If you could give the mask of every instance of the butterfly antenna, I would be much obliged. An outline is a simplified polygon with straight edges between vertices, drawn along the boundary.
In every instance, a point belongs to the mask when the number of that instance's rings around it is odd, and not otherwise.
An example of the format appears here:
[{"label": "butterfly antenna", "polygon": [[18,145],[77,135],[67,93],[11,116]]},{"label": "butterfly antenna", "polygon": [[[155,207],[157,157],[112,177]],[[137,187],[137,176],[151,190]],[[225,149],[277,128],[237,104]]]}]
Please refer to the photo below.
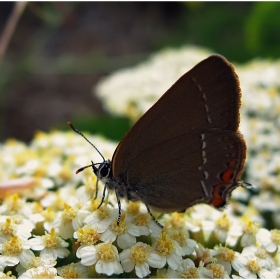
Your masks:
[{"label": "butterfly antenna", "polygon": [[[76,132],[78,134],[82,136],[90,145],[94,147],[95,150],[99,153],[103,160],[104,162],[105,160],[105,159],[103,155],[101,153],[95,146],[95,145],[88,140],[84,135],[84,134],[74,127],[72,123],[69,121],[68,120],[68,124],[72,130]],[[80,171],[82,171],[81,169]]]}]

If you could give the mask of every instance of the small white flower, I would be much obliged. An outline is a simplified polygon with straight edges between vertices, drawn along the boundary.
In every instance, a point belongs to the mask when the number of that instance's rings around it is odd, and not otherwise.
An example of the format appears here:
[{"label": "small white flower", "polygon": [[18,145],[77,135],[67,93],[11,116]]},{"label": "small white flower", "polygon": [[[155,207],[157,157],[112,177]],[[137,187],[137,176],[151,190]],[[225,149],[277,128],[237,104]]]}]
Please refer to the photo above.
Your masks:
[{"label": "small white flower", "polygon": [[181,247],[183,251],[184,255],[190,255],[194,252],[194,248],[197,246],[197,242],[194,240],[187,237],[187,234],[185,234],[181,231],[183,230],[177,230],[173,231],[171,230],[169,234],[172,239],[178,242],[178,243]]},{"label": "small white flower", "polygon": [[23,267],[21,264],[17,265],[16,269],[19,275],[20,275],[27,271],[28,269],[40,267],[44,267],[48,268],[50,267],[54,267],[57,263],[52,254],[46,254],[41,257],[37,257],[35,256],[29,260],[26,267]]},{"label": "small white flower", "polygon": [[137,242],[135,245],[130,248],[124,250],[120,253],[120,257],[121,263],[125,272],[131,272],[135,267],[135,272],[137,276],[141,278],[145,277],[151,273],[150,269],[149,271],[149,266],[151,267],[158,268],[162,268],[164,265],[159,255],[154,252],[150,246],[142,242]]},{"label": "small white flower", "polygon": [[70,253],[71,252],[67,249],[65,248],[69,246],[69,244],[65,241],[61,238],[61,237],[57,235],[54,228],[52,228],[51,232],[47,233],[43,236],[36,236],[33,238],[29,239],[27,243],[29,244],[32,249],[36,251],[40,251],[40,256],[42,256],[46,254],[52,254],[56,260],[58,258],[56,257],[63,258],[67,257]]},{"label": "small white flower", "polygon": [[64,279],[74,278],[77,279],[84,279],[88,278],[88,274],[87,267],[83,266],[80,262],[78,263],[73,263],[60,267],[57,268],[57,273]]},{"label": "small white flower", "polygon": [[53,267],[36,267],[38,268],[33,268],[29,269],[21,275],[20,274],[19,279],[44,279],[42,278],[51,279],[53,278],[58,279],[62,279],[62,277],[58,276],[57,275],[57,269]]},{"label": "small white flower", "polygon": [[90,266],[96,263],[95,268],[96,272],[99,273],[105,274],[109,276],[113,274],[119,274],[123,272],[123,269],[119,262],[119,257],[117,248],[114,245],[110,244],[102,243],[95,246],[91,245],[83,248],[80,251],[81,264],[85,265],[86,266]]},{"label": "small white flower", "polygon": [[266,263],[265,261],[260,261],[256,256],[252,255],[247,255],[242,253],[239,257],[239,261],[243,263],[244,267],[240,268],[239,271],[239,275],[244,278],[257,278],[257,276],[261,278],[275,278],[276,274],[268,270],[264,267]]},{"label": "small white flower", "polygon": [[88,224],[92,227],[96,227],[100,229],[100,232],[104,232],[109,226],[112,222],[117,217],[118,213],[118,209],[114,208],[110,208],[109,206],[105,205],[103,207],[103,205],[98,209],[94,211],[94,212],[90,214],[85,218],[83,222],[86,224]]},{"label": "small white flower", "polygon": [[75,230],[76,230],[81,227],[82,227],[84,218],[85,218],[86,214],[83,212],[76,209],[65,203],[64,206],[64,210],[58,215],[57,216],[53,223],[53,227],[59,229],[60,235],[62,238],[67,239],[72,237]]},{"label": "small white flower", "polygon": [[194,279],[195,278],[212,278],[213,274],[213,272],[200,265],[198,266],[200,267],[195,267],[195,266],[194,262],[190,259],[187,258],[182,261],[178,268],[178,272],[181,277],[184,278]]},{"label": "small white flower", "polygon": [[210,278],[219,279],[228,279],[230,278],[227,271],[224,269],[223,265],[216,263],[210,263],[206,265],[206,269],[208,269],[211,273],[212,271],[212,277]]},{"label": "small white flower", "polygon": [[248,246],[250,247],[245,247],[242,252],[243,257],[244,256],[249,256],[247,257],[253,256],[257,258],[261,266],[266,269],[270,269],[269,270],[275,266],[276,264],[274,260],[271,256],[265,249],[263,246],[259,247],[255,246]]},{"label": "small white flower", "polygon": [[34,253],[30,250],[30,246],[27,243],[25,239],[21,239],[17,236],[13,236],[10,240],[6,241],[5,239],[1,238],[1,241],[4,241],[4,243],[0,242],[0,265],[1,263],[7,266],[16,266],[19,262],[22,266],[27,267],[29,260],[34,257]]},{"label": "small white flower", "polygon": [[121,216],[121,217],[119,225],[117,224],[117,220],[114,220],[110,225],[108,229],[101,235],[100,240],[107,243],[111,243],[115,241],[117,238],[117,243],[119,248],[124,249],[130,247],[136,243],[136,236],[140,236],[143,235],[147,236],[150,232],[148,228],[144,226],[138,226],[134,224],[130,223],[125,220],[125,216],[124,212]]},{"label": "small white flower", "polygon": [[233,267],[237,272],[245,265],[241,262],[240,262],[238,256],[239,258],[240,253],[234,251],[226,247],[218,246],[216,246],[211,252],[212,255],[217,258],[217,262],[216,263],[223,265],[223,266],[229,275],[230,274],[232,270],[231,267]]},{"label": "small white flower", "polygon": [[276,251],[276,249],[280,247],[280,230],[276,229],[270,230],[270,231],[266,229],[262,228],[258,231],[257,236],[257,238],[258,242],[264,246],[267,252],[268,252],[272,253]]},{"label": "small white flower", "polygon": [[176,241],[171,239],[167,234],[167,233],[163,231],[160,236],[156,239],[153,245],[153,247],[156,253],[160,256],[162,265],[163,266],[167,263],[172,269],[176,270],[181,262],[182,260],[182,256],[184,255],[183,250],[180,245]]},{"label": "small white flower", "polygon": [[31,232],[34,228],[34,224],[29,220],[20,215],[16,215],[11,217],[5,216],[0,216],[0,237],[2,237],[8,240],[13,236],[17,236],[22,239],[26,239],[26,240],[31,236]]}]

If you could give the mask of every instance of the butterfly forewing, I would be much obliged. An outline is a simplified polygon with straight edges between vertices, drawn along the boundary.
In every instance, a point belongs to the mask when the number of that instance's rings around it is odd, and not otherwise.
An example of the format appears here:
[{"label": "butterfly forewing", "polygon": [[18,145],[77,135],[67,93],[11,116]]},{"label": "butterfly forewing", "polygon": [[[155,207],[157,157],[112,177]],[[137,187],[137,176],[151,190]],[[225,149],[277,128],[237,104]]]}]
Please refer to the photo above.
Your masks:
[{"label": "butterfly forewing", "polygon": [[[222,57],[218,55],[213,55],[201,62],[179,79],[135,124],[124,137],[115,151],[112,161],[112,170],[114,179],[121,184],[136,186],[137,180],[142,190],[152,184],[154,188],[158,187],[156,183],[151,184],[155,175],[153,168],[156,167],[157,171],[167,175],[170,180],[165,184],[173,183],[176,176],[171,174],[177,170],[178,179],[175,183],[182,182],[179,188],[175,185],[177,192],[181,192],[183,188],[188,189],[190,185],[197,184],[197,171],[201,163],[201,134],[211,128],[217,128],[236,132],[239,124],[240,91],[238,78],[232,66]],[[180,171],[172,159],[178,157],[183,154],[180,159]],[[185,171],[186,165],[194,172],[186,177]],[[170,166],[169,170],[159,171],[165,165]],[[146,163],[155,162],[152,166]],[[180,141],[180,137],[184,137],[184,141]],[[196,190],[199,195],[202,191]],[[162,154],[167,152],[170,156]],[[195,136],[196,140],[190,139]],[[157,148],[164,146],[164,149]],[[192,153],[192,149],[197,150]],[[138,159],[139,164],[135,163]]]}]

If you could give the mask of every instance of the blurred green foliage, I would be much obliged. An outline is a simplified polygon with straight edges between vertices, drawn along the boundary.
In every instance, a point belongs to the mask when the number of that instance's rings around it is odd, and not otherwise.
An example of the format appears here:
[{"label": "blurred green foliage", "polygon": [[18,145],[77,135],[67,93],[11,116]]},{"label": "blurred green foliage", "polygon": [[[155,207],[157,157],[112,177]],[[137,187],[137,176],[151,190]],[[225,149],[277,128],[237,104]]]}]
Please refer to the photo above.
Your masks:
[{"label": "blurred green foliage", "polygon": [[188,2],[180,3],[184,9],[178,22],[177,28],[169,38],[173,45],[180,45],[181,42],[203,46],[222,54],[230,60],[238,62],[245,62],[257,56],[265,58],[280,58],[280,2]]},{"label": "blurred green foliage", "polygon": [[[86,115],[82,116],[73,118],[71,121],[75,127],[79,130],[85,132],[83,131],[89,132],[96,135],[100,135],[105,137],[111,140],[118,142],[122,139],[131,126],[131,121],[124,117],[99,116],[91,116]],[[59,126],[59,129],[66,130],[71,129],[64,124]]]},{"label": "blurred green foliage", "polygon": [[264,56],[275,58],[279,58],[280,54],[280,2],[255,2],[250,14],[248,16],[244,28],[245,48],[251,56]]}]

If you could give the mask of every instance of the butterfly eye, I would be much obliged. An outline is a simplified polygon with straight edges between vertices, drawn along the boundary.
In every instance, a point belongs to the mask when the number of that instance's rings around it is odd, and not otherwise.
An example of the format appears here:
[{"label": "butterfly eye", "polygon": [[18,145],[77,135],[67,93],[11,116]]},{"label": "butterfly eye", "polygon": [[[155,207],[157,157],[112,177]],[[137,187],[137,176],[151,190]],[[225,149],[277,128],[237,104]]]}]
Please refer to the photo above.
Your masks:
[{"label": "butterfly eye", "polygon": [[110,164],[107,162],[105,162],[100,166],[99,171],[100,178],[107,178],[109,176],[110,170]]}]

